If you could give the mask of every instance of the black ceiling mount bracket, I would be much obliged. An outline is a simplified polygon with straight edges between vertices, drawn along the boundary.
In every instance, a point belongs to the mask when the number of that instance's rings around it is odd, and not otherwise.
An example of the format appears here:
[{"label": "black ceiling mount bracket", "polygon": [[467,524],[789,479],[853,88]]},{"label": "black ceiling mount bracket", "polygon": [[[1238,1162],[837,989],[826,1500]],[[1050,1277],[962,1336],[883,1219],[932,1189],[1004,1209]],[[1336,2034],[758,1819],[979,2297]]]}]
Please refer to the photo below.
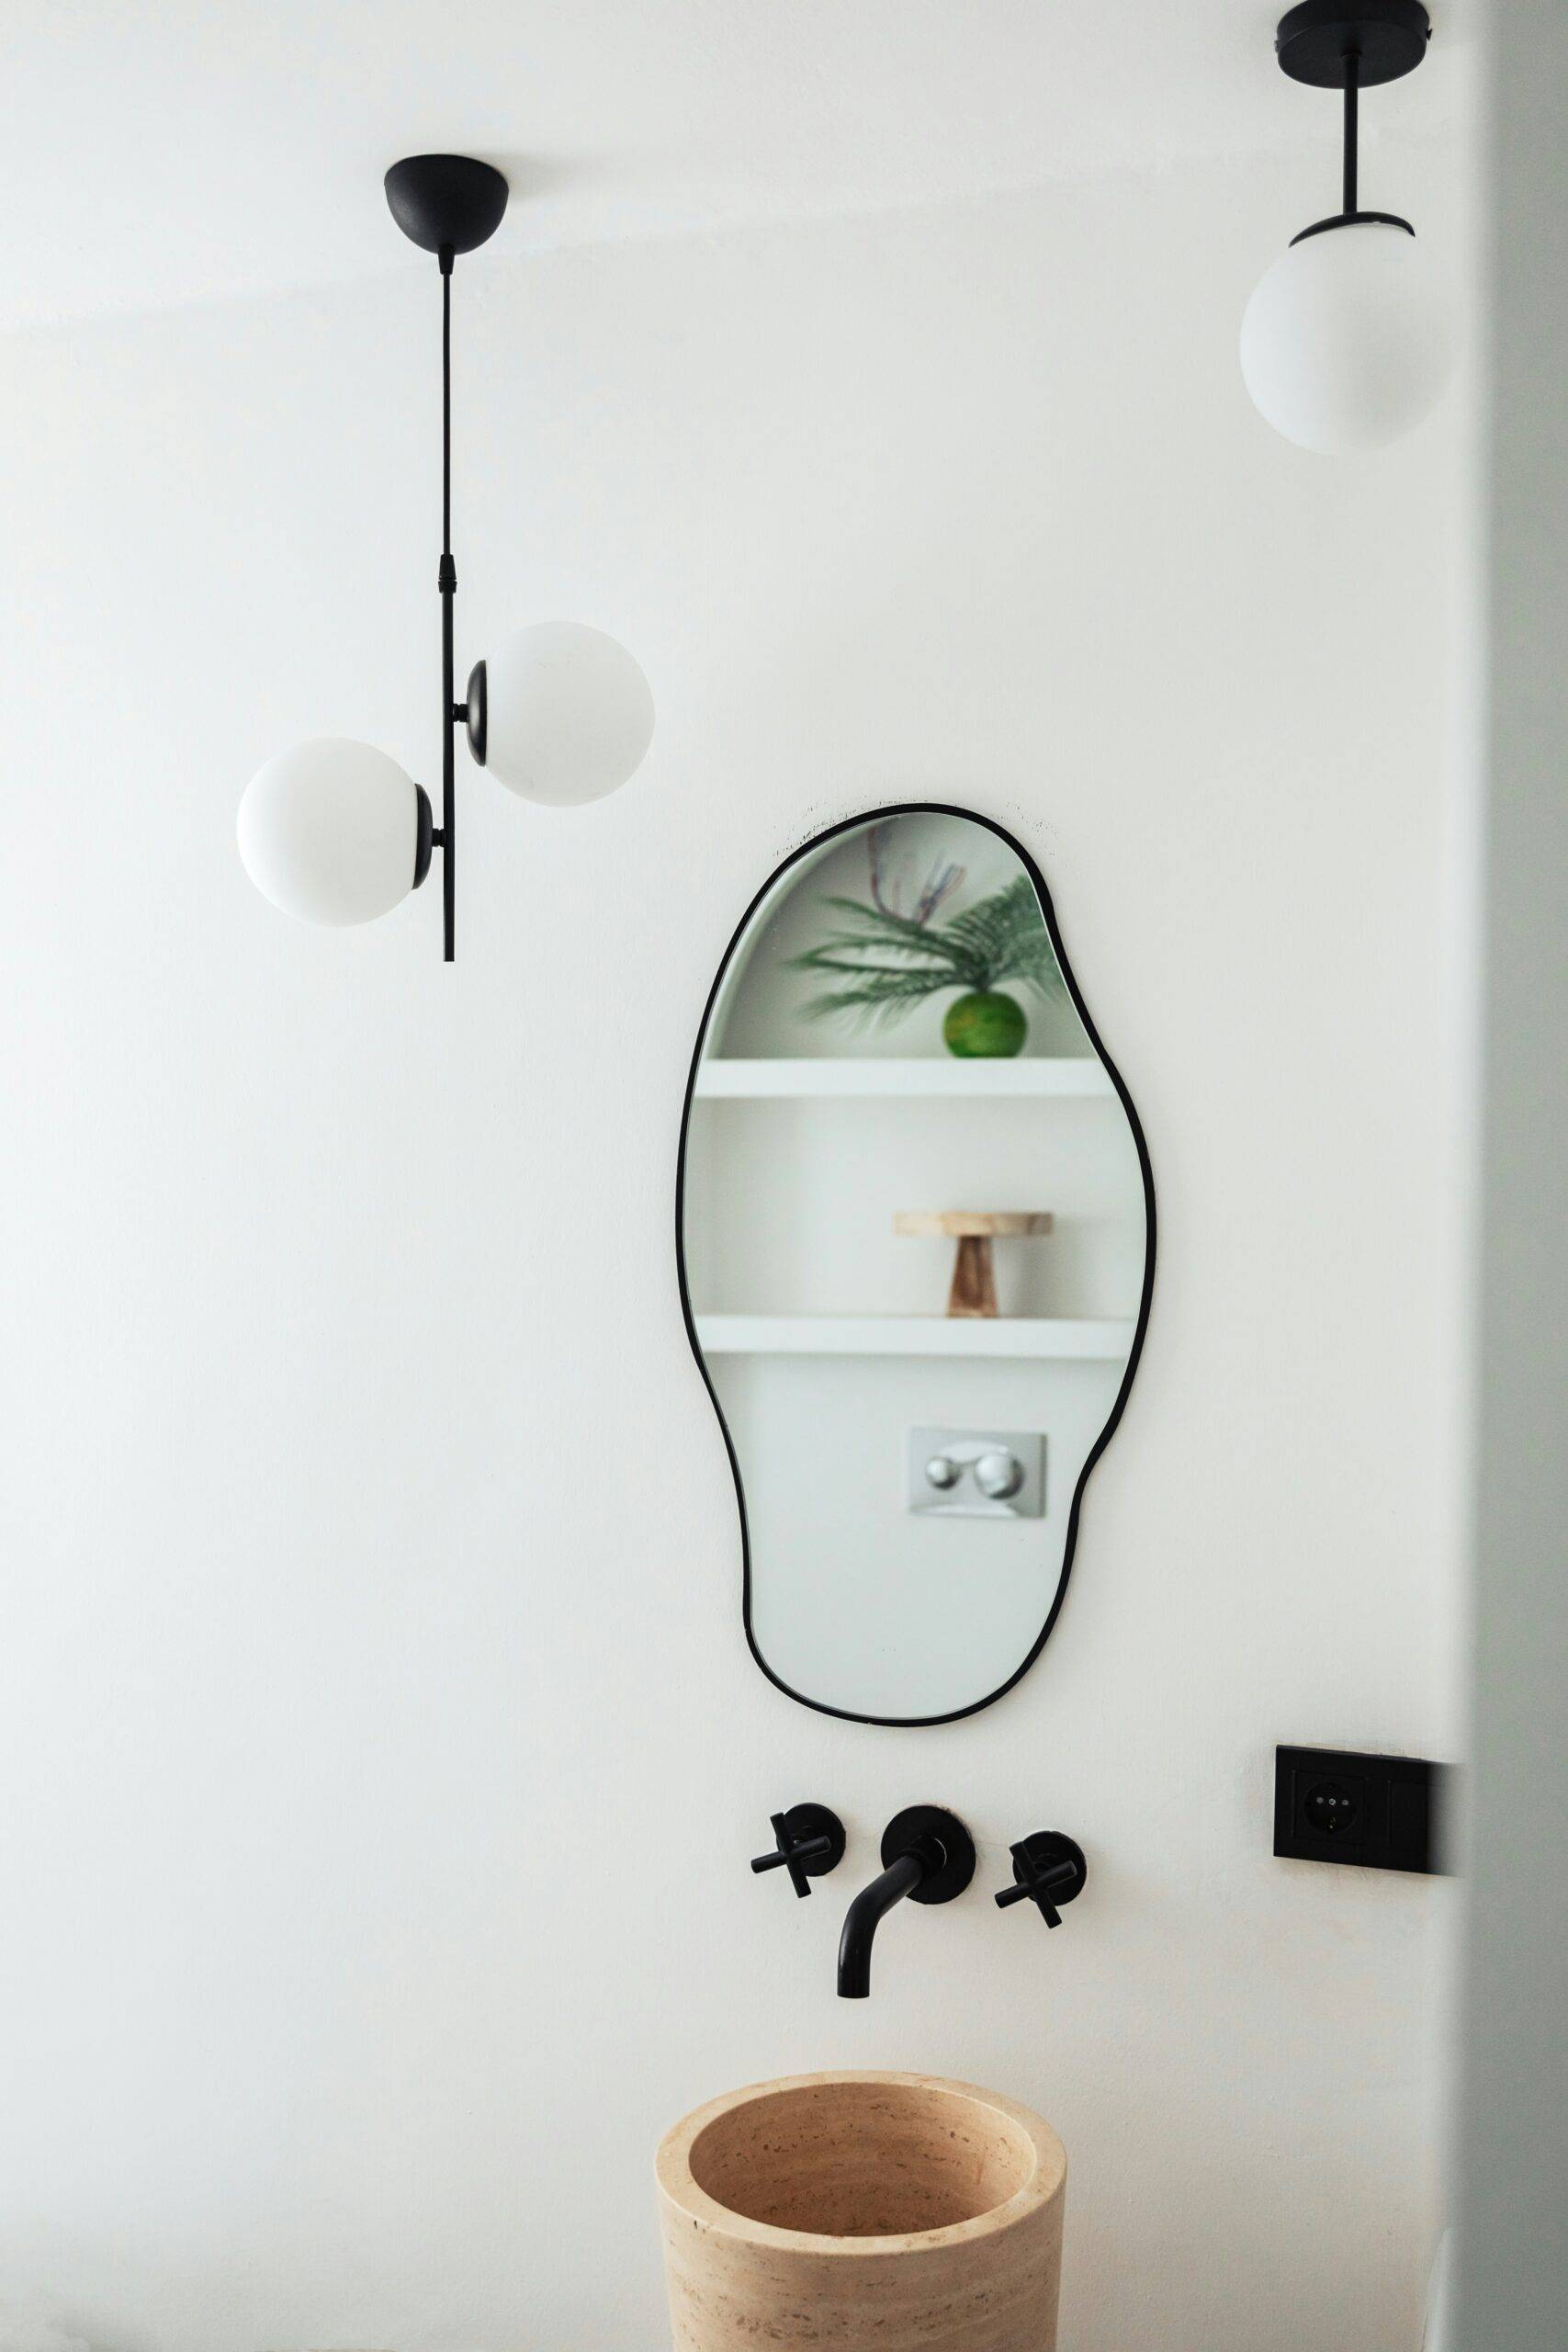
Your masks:
[{"label": "black ceiling mount bracket", "polygon": [[1351,58],[1357,61],[1355,79],[1362,89],[1402,78],[1422,62],[1431,33],[1430,17],[1421,0],[1303,0],[1280,20],[1275,40],[1280,66],[1291,78],[1318,88],[1345,89]]},{"label": "black ceiling mount bracket", "polygon": [[412,241],[430,253],[467,254],[487,242],[499,227],[508,204],[509,187],[503,174],[479,159],[458,155],[427,154],[404,158],[387,170],[384,184],[388,202],[396,223]]},{"label": "black ceiling mount bracket", "polygon": [[809,1878],[831,1871],[842,1859],[847,1846],[842,1822],[831,1809],[807,1801],[772,1815],[770,1824],[775,1839],[775,1850],[751,1860],[750,1870],[758,1875],[780,1868],[786,1869],[797,1898],[810,1895]]}]

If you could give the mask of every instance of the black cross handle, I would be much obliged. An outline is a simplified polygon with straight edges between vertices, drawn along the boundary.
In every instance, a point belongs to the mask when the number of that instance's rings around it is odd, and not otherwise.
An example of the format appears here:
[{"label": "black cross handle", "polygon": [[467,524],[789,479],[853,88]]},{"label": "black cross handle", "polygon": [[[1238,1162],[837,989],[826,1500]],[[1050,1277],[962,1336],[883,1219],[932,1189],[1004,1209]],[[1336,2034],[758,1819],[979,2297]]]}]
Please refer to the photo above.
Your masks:
[{"label": "black cross handle", "polygon": [[1034,1901],[1049,1929],[1061,1925],[1060,1906],[1075,1899],[1087,1881],[1087,1863],[1082,1850],[1073,1839],[1055,1830],[1032,1833],[1011,1847],[1015,1884],[995,1894],[996,1905],[1003,1909],[1025,1900]]},{"label": "black cross handle", "polygon": [[751,1860],[751,1871],[760,1874],[781,1867],[787,1870],[797,1898],[810,1895],[809,1878],[829,1872],[842,1860],[846,1847],[846,1836],[839,1816],[825,1806],[805,1802],[770,1817],[776,1850]]}]

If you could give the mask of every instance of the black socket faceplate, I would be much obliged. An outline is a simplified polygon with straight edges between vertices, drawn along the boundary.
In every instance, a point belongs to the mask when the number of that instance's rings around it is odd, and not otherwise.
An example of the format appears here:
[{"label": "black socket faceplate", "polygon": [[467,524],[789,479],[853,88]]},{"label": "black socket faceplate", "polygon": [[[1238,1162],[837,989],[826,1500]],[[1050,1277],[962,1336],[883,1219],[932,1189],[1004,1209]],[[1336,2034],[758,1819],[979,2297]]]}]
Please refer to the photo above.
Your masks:
[{"label": "black socket faceplate", "polygon": [[1447,1868],[1442,1850],[1440,1814],[1448,1775],[1444,1768],[1427,1759],[1283,1746],[1277,1747],[1273,1851],[1276,1856],[1417,1873],[1439,1873]]}]

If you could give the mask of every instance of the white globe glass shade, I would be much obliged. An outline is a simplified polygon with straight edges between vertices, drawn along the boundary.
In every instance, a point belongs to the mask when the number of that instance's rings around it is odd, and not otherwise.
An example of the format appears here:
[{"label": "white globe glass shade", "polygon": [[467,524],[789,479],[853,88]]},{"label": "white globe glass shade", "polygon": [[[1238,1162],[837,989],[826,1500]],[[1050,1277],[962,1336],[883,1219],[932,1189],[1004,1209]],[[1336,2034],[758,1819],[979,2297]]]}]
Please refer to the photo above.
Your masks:
[{"label": "white globe glass shade", "polygon": [[412,780],[392,758],[374,747],[347,739],[314,739],[276,756],[255,773],[242,796],[237,820],[239,849],[247,874],[265,897],[285,912],[319,924],[344,926],[374,920],[399,903],[413,886],[418,841],[418,794]]},{"label": "white globe glass shade", "polygon": [[1287,439],[1313,452],[1339,454],[1387,446],[1415,426],[1433,406],[1447,381],[1452,360],[1452,340],[1442,290],[1416,237],[1386,223],[1365,222],[1320,232],[1288,249],[1264,275],[1248,302],[1241,330],[1241,368],[1247,390],[1259,413]]},{"label": "white globe glass shade", "polygon": [[520,629],[486,660],[486,767],[525,798],[559,806],[591,801],[618,789],[640,765],[652,736],[655,709],[648,680],[631,654],[615,639],[583,624],[555,622]]}]

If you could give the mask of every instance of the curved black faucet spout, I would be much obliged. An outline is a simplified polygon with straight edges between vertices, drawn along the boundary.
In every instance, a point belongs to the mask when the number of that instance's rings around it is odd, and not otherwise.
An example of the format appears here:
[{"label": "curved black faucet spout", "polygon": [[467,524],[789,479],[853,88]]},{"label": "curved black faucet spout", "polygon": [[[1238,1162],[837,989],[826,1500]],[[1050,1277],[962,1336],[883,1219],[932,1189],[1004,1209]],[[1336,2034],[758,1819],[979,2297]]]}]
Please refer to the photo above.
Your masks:
[{"label": "curved black faucet spout", "polygon": [[839,1952],[838,1990],[841,1997],[864,1998],[869,1996],[871,1954],[876,1929],[887,1912],[907,1895],[921,1905],[945,1904],[963,1893],[972,1881],[976,1858],[973,1840],[963,1821],[945,1808],[926,1804],[903,1808],[888,1824],[881,1842],[882,1871],[852,1902],[844,1923]]},{"label": "curved black faucet spout", "polygon": [[838,1967],[838,1994],[843,1998],[869,1997],[871,1956],[876,1928],[892,1906],[921,1885],[942,1864],[942,1849],[919,1844],[900,1853],[852,1899],[846,1917],[840,1940]]}]

